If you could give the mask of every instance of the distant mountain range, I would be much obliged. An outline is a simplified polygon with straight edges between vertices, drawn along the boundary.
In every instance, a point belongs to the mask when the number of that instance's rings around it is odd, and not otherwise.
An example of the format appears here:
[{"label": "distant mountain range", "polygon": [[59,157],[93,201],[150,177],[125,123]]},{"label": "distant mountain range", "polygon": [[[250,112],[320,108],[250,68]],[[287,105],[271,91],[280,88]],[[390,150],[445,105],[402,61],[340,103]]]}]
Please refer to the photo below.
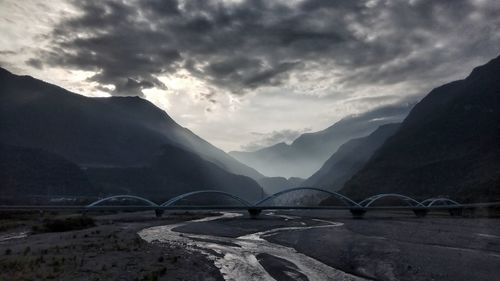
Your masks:
[{"label": "distant mountain range", "polygon": [[333,125],[321,131],[303,134],[290,144],[281,143],[252,152],[235,151],[228,153],[237,159],[241,162],[250,166],[267,176],[296,177],[307,178],[320,169],[325,162],[343,143],[354,138],[363,137],[371,133],[379,127],[384,124],[400,122],[407,116],[414,104],[405,104],[382,107],[359,115],[347,117],[339,121]]},{"label": "distant mountain range", "polygon": [[259,180],[258,181],[258,182],[264,189],[268,194],[272,194],[288,189],[303,186],[304,179],[296,177],[285,178],[283,177],[266,177]]},{"label": "distant mountain range", "polygon": [[379,147],[391,136],[396,132],[400,124],[387,124],[381,126],[368,136],[360,138],[352,139],[340,146],[338,150],[326,161],[322,167],[301,185],[308,186],[320,187],[332,191],[337,191],[343,187],[344,183],[348,180],[365,165]]},{"label": "distant mountain range", "polygon": [[[90,169],[100,168],[100,178],[110,178],[101,175],[106,167],[112,175],[117,172],[111,168],[130,168],[149,167],[162,156],[164,169],[173,169],[176,162],[186,167],[178,167],[200,172],[204,170],[211,171],[213,178],[207,173],[202,176],[183,174],[187,179],[182,179],[160,168],[160,164],[153,165],[162,180],[170,184],[163,187],[157,193],[168,195],[178,193],[178,186],[184,186],[186,182],[190,182],[193,188],[209,186],[216,188],[224,179],[227,185],[232,184],[234,193],[245,194],[252,198],[261,195],[261,187],[251,178],[242,179],[238,174],[260,180],[263,175],[243,164],[176,123],[163,111],[144,99],[133,97],[90,98],[75,94],[64,89],[27,76],[17,76],[0,67],[0,143],[19,147],[39,149],[45,153],[54,154],[68,162],[72,162],[83,168]],[[124,185],[123,189],[130,193],[141,193],[143,189],[152,190],[150,186],[128,185]],[[2,180],[2,190],[12,187],[5,187]],[[16,158],[11,157],[3,161],[9,161]],[[104,185],[109,187],[109,181]]]},{"label": "distant mountain range", "polygon": [[466,79],[448,83],[431,91],[423,100],[416,105],[394,135],[387,140],[360,171],[349,180],[341,190],[342,193],[357,199],[380,193],[400,193],[421,198],[441,195],[464,201],[500,201],[500,56],[482,66],[475,68]]}]

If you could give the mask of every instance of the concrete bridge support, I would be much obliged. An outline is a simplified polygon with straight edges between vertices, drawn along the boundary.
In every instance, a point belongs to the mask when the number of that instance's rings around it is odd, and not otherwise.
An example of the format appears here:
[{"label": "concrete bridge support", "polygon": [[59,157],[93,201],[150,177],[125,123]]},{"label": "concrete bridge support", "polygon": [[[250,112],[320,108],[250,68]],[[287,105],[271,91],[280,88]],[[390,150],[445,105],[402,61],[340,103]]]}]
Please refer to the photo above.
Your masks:
[{"label": "concrete bridge support", "polygon": [[471,218],[476,216],[476,208],[466,208],[462,209],[462,216]]},{"label": "concrete bridge support", "polygon": [[257,218],[262,211],[260,208],[250,208],[247,210],[250,216],[250,218],[255,219]]},{"label": "concrete bridge support", "polygon": [[155,216],[158,218],[162,217],[162,216],[164,212],[164,210],[160,209],[156,209],[154,210],[155,212]]},{"label": "concrete bridge support", "polygon": [[429,210],[427,209],[413,209],[414,214],[418,217],[424,217],[428,214]]},{"label": "concrete bridge support", "polygon": [[449,209],[448,211],[451,216],[462,216],[463,214],[463,209],[459,208],[451,208],[453,209]]},{"label": "concrete bridge support", "polygon": [[363,218],[364,214],[368,211],[366,209],[362,208],[351,208],[350,211],[354,219],[359,219]]}]

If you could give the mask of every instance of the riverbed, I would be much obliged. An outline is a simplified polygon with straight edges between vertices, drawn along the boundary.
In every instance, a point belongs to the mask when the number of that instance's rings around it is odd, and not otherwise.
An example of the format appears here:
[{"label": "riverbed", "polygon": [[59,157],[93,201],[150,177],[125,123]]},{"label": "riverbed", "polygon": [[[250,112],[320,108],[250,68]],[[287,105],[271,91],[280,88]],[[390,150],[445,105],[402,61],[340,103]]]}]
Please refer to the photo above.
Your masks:
[{"label": "riverbed", "polygon": [[[340,227],[342,223],[316,219],[317,224],[313,225],[304,224],[300,226],[274,228],[267,230],[243,235],[235,238],[210,235],[190,234],[175,231],[176,228],[191,224],[231,218],[243,217],[238,213],[224,213],[219,216],[190,221],[172,225],[160,226],[145,229],[139,232],[140,237],[149,242],[162,244],[166,243],[184,246],[189,250],[202,253],[218,267],[225,280],[274,280],[278,279],[301,280],[365,280],[331,267],[315,259],[301,253],[292,248],[270,242],[264,239],[280,232],[299,231],[311,229]],[[277,263],[283,266],[280,267],[272,266]],[[285,220],[290,217],[284,216]]]},{"label": "riverbed", "polygon": [[220,216],[145,229],[139,232],[140,236],[147,241],[157,245],[177,245],[190,251],[202,254],[217,267],[225,280],[398,280],[496,280],[500,273],[500,219],[472,219],[431,216],[422,219],[406,214],[384,214],[360,220],[354,220],[346,216],[323,212],[302,212],[280,213],[267,212],[255,221],[238,213],[225,213]]}]

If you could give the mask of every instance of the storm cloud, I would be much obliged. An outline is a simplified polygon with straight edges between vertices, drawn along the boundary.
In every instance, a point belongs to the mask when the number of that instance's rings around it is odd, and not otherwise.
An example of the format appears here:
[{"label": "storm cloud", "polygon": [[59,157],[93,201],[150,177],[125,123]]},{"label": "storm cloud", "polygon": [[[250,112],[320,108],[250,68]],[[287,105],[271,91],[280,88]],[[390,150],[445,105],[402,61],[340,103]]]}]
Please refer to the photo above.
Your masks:
[{"label": "storm cloud", "polygon": [[[218,89],[238,95],[266,86],[278,86],[290,81],[291,76],[320,69],[324,76],[336,76],[335,83],[346,88],[369,84],[391,84],[411,80],[416,84],[430,77],[434,79],[450,74],[442,71],[448,66],[448,62],[465,58],[469,60],[480,59],[499,52],[500,40],[500,7],[493,1],[466,0],[404,1],[329,1],[315,0],[293,1],[275,1],[253,0],[231,1],[195,0],[186,1],[168,0],[135,0],[129,1],[108,0],[104,1],[73,1],[80,14],[66,17],[58,23],[52,32],[46,35],[51,45],[38,53],[35,59],[52,66],[91,71],[97,73],[89,78],[114,95],[142,95],[142,90],[149,88],[165,89],[169,86],[157,78],[161,75],[172,74],[182,70]],[[37,63],[34,67],[43,67]]]},{"label": "storm cloud", "polygon": [[93,97],[105,97],[111,95],[141,96],[164,110],[178,123],[227,151],[260,146],[273,131],[300,131],[304,128],[319,131],[348,116],[360,114],[391,104],[412,103],[419,100],[435,87],[466,77],[474,67],[484,64],[500,54],[500,6],[497,0],[365,0],[341,1],[307,0],[105,0],[98,1],[82,0],[25,1],[5,0],[0,2],[0,65],[13,73],[33,76],[80,94]]}]

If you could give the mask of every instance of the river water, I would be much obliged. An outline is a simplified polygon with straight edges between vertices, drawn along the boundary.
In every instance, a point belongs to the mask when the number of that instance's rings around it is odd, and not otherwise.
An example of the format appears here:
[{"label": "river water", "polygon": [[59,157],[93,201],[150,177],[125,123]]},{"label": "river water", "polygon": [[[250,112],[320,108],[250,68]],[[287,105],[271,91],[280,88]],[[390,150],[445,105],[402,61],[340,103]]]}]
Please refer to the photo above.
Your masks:
[{"label": "river water", "polygon": [[[151,243],[163,243],[182,246],[191,251],[196,251],[205,255],[220,271],[225,280],[275,280],[259,261],[258,256],[274,257],[289,266],[282,266],[280,274],[287,276],[292,280],[365,280],[336,269],[308,256],[298,252],[292,248],[269,242],[263,238],[284,231],[296,231],[317,228],[341,227],[342,223],[320,220],[316,220],[320,225],[310,226],[306,225],[294,227],[282,227],[249,234],[234,238],[208,235],[182,233],[175,231],[175,228],[189,224],[238,217],[243,215],[238,213],[223,213],[223,215],[184,222],[176,224],[147,228],[139,232],[141,238]],[[284,219],[294,219],[292,216]]]}]

